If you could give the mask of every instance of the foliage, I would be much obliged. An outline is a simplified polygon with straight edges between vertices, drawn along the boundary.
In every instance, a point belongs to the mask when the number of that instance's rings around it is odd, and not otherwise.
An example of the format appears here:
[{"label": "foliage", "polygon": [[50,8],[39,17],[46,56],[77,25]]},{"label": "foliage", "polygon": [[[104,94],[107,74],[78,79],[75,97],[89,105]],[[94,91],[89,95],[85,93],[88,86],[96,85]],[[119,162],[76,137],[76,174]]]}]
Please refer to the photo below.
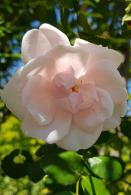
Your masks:
[{"label": "foliage", "polygon": [[125,10],[126,12],[126,13],[123,18],[122,22],[125,23],[126,21],[129,25],[131,21],[131,1],[127,1],[128,3],[128,5]]},{"label": "foliage", "polygon": [[[122,119],[122,122],[119,128],[108,131],[102,133],[99,139],[94,146],[87,150],[81,150],[77,152],[65,151],[59,148],[55,145],[47,145],[41,140],[26,137],[20,130],[20,123],[8,110],[0,100],[0,158],[1,162],[0,175],[0,194],[5,195],[15,194],[20,195],[47,195],[51,194],[55,195],[107,195],[111,194],[126,195],[131,194],[131,163],[130,159],[131,155],[131,120],[128,113],[126,117]],[[79,37],[97,44],[101,44],[121,51],[125,56],[125,62],[121,65],[120,70],[121,74],[125,77],[127,81],[130,79],[131,70],[130,66],[131,62],[130,51],[131,25],[131,1],[129,0],[50,0],[52,1],[44,0],[22,0],[24,1],[16,0],[1,0],[0,9],[0,87],[2,88],[14,73],[22,64],[20,57],[20,49],[22,36],[27,30],[33,27],[38,28],[40,24],[45,22],[54,25],[67,34],[72,44],[75,38]]]}]

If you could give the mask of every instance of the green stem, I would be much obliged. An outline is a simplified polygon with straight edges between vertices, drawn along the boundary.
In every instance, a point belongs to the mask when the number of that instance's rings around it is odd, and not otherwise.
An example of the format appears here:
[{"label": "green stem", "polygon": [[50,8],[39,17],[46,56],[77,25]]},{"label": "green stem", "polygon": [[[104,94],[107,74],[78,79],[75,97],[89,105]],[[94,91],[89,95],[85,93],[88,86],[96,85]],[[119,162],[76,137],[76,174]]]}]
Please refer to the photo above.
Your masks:
[{"label": "green stem", "polygon": [[95,187],[94,186],[91,176],[89,176],[89,178],[92,190],[92,194],[95,195],[96,195]]},{"label": "green stem", "polygon": [[63,27],[64,33],[67,33],[67,23],[66,19],[67,21],[66,16],[65,10],[66,11],[64,7],[62,7],[61,10],[62,12],[61,13],[62,19],[61,17],[62,21],[61,22]]},{"label": "green stem", "polygon": [[79,195],[79,187],[80,179],[82,178],[79,178],[76,184],[76,191],[75,195]]}]

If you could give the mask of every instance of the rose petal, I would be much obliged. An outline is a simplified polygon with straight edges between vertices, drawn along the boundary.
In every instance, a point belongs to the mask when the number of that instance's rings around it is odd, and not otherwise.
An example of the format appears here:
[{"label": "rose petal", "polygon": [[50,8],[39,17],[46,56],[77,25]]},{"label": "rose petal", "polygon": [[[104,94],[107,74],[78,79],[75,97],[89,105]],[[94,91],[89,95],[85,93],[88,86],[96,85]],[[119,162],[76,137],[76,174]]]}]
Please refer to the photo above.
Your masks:
[{"label": "rose petal", "polygon": [[37,71],[41,68],[43,60],[44,59],[40,57],[36,58],[38,59],[32,60],[26,65],[18,70],[17,72],[5,86],[3,90],[1,90],[1,94],[0,94],[2,99],[6,104],[9,109],[12,112],[20,119],[23,119],[24,115],[25,115],[27,110],[24,106],[22,102],[22,91],[26,84],[28,80],[28,77],[37,73],[38,73]]},{"label": "rose petal", "polygon": [[[87,63],[88,59],[88,57],[85,51],[80,50],[79,48],[75,48],[71,46],[63,47],[62,46],[60,47],[54,48],[56,49],[47,54],[50,58],[50,64],[48,63],[46,67],[49,69],[47,70],[50,77],[51,78],[53,79],[54,75],[55,75],[61,72],[65,72],[68,68],[72,67],[72,70],[73,68],[75,78],[78,78],[86,72],[86,68],[85,64]],[[53,66],[52,64],[53,61]]]},{"label": "rose petal", "polygon": [[80,105],[82,101],[82,97],[81,94],[80,94],[76,92],[72,92],[69,96],[68,99],[70,111],[73,113],[77,112],[79,108],[79,103]]},{"label": "rose petal", "polygon": [[75,48],[71,46],[63,47],[65,46],[57,46],[57,47],[49,51],[45,56],[41,56],[31,60],[25,65],[22,74],[22,76],[25,76],[37,74],[40,72],[40,73],[43,77],[45,72],[46,71],[46,73],[50,79],[51,81],[55,76],[56,74],[67,71],[70,67],[72,68],[74,72],[74,76],[77,78],[78,77],[86,72],[86,68],[85,65],[87,62],[88,58],[86,53],[78,48]]},{"label": "rose petal", "polygon": [[80,110],[81,109],[89,108],[93,103],[98,101],[99,99],[97,94],[96,87],[94,83],[89,82],[85,84],[83,84],[79,87],[79,91],[81,95],[83,100],[81,104],[79,106]]},{"label": "rose petal", "polygon": [[116,105],[116,109],[119,115],[122,117],[126,114],[127,110],[127,101],[125,101],[120,104]]},{"label": "rose petal", "polygon": [[56,143],[59,146],[67,150],[71,150],[76,151],[80,149],[86,149],[93,145],[96,141],[100,135],[102,130],[102,127],[96,128],[92,134],[91,133],[87,133],[81,130],[79,127],[75,126],[72,123],[71,130],[62,140],[61,140]]},{"label": "rose petal", "polygon": [[52,104],[51,99],[48,98],[47,100],[46,97],[43,101],[42,105],[40,100],[40,102],[38,102],[39,98],[33,105],[33,102],[27,105],[27,108],[28,110],[31,114],[38,124],[42,126],[42,125],[46,125],[50,123],[53,120],[56,110],[55,102],[53,106],[53,102]]},{"label": "rose petal", "polygon": [[81,104],[82,100],[82,98],[80,94],[78,93],[72,92],[74,93],[72,93],[68,96],[64,98],[58,99],[58,102],[57,103],[59,107],[62,107],[60,108],[68,111],[72,113],[76,113],[79,109],[79,104]]},{"label": "rose petal", "polygon": [[44,55],[49,51],[52,47],[50,43],[46,37],[41,31],[37,29],[35,29],[28,31],[24,36],[22,42],[22,54],[23,62],[26,63],[30,60],[39,56]]},{"label": "rose petal", "polygon": [[55,101],[51,95],[48,88],[48,83],[46,80],[46,79],[39,75],[35,75],[35,76],[30,77],[22,91],[22,99],[23,105],[25,105],[27,109],[32,115],[35,120],[41,125],[46,125],[52,121],[53,120],[56,109],[56,106]]},{"label": "rose petal", "polygon": [[69,39],[68,38],[63,32],[51,25],[45,23],[40,26],[40,31],[45,35],[52,46],[53,47],[60,45],[64,45],[66,46],[70,45]]},{"label": "rose petal", "polygon": [[106,119],[111,117],[113,112],[114,106],[112,99],[109,93],[107,93],[109,92],[105,90],[100,88],[97,88],[97,92],[99,97],[99,102],[98,102],[95,104],[93,106],[94,111],[96,112],[100,120],[102,121],[106,120]]},{"label": "rose petal", "polygon": [[90,108],[88,109],[84,109],[75,114],[74,115],[73,120],[76,125],[82,130],[83,130],[88,133],[92,133],[97,130],[95,129],[100,126],[101,126],[101,125],[103,121],[100,120],[96,112]]},{"label": "rose petal", "polygon": [[32,117],[28,114],[25,118],[22,125],[22,129],[26,135],[37,138],[43,139],[48,143],[52,144],[61,139],[69,132],[70,128],[71,120],[72,118],[70,113],[69,112],[61,111],[63,110],[58,110],[53,121],[49,125],[43,126],[39,126]]},{"label": "rose petal", "polygon": [[128,94],[126,88],[122,87],[118,87],[110,86],[111,87],[107,87],[108,92],[110,93],[115,104],[119,104],[123,102],[124,101],[126,101],[128,97]]},{"label": "rose petal", "polygon": [[26,110],[22,103],[21,94],[21,90],[23,87],[25,83],[25,82],[21,77],[21,73],[23,68],[19,69],[18,71],[5,86],[3,90],[1,92],[1,97],[3,101],[4,101],[11,112],[13,112],[18,118],[23,119],[23,118],[25,114],[25,110]]},{"label": "rose petal", "polygon": [[113,105],[112,100],[109,93],[102,89],[97,89],[98,97],[99,97],[99,101],[95,103],[87,109],[83,109],[79,111],[79,112],[75,114],[73,119],[74,119],[75,124],[77,124],[79,128],[80,128],[85,131],[89,133],[91,133],[95,130],[94,129],[102,125],[104,121],[105,120],[111,116],[113,112]]},{"label": "rose petal", "polygon": [[123,79],[120,74],[109,61],[105,60],[101,60],[95,63],[92,63],[92,66],[87,67],[87,74],[80,78],[83,82],[94,81],[96,86],[97,86],[106,90],[110,93],[112,98],[114,102],[118,104],[119,103],[126,100],[127,98],[127,93],[125,87],[125,83]]},{"label": "rose petal", "polygon": [[114,64],[116,68],[124,61],[124,56],[120,53],[112,49],[110,49],[106,47],[104,47],[100,45],[93,44],[89,42],[78,38],[79,39],[76,39],[75,43],[75,47],[79,47],[83,48],[84,47],[87,52],[88,53],[90,54],[89,59],[89,63],[93,62],[91,61],[96,61],[96,62],[100,59],[105,59],[110,61]]},{"label": "rose petal", "polygon": [[26,63],[30,60],[39,56],[45,55],[48,51],[55,47],[59,45],[70,45],[70,43],[66,35],[62,32],[56,28],[48,24],[43,24],[42,26],[41,24],[39,31],[38,29],[34,29],[27,32],[24,36],[22,42],[22,54],[23,62]]},{"label": "rose petal", "polygon": [[125,114],[127,110],[127,102],[123,102],[123,103],[116,105],[115,104],[114,111],[111,117],[104,122],[103,126],[103,130],[107,130],[111,128],[115,128],[119,126],[121,122],[121,116],[122,118]]},{"label": "rose petal", "polygon": [[51,83],[51,89],[54,97],[59,98],[63,98],[69,95],[71,87],[74,85],[76,80],[74,76],[74,72],[72,68],[73,67],[68,67],[68,69],[66,71],[62,72],[61,72],[57,74],[56,75]]}]

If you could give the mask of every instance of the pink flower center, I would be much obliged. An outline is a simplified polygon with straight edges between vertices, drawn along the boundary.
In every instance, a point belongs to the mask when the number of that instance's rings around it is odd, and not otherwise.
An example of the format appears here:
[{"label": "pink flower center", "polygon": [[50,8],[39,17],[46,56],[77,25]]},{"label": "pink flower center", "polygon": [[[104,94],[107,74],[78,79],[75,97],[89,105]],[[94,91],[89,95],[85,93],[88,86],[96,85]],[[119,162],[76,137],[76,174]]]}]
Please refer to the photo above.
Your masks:
[{"label": "pink flower center", "polygon": [[73,74],[72,72],[60,72],[62,73],[58,73],[54,78],[51,84],[51,91],[53,96],[55,97],[57,102],[60,107],[69,111],[73,113],[75,113],[82,109],[85,109],[91,106],[94,102],[94,101],[98,101],[98,98],[96,90],[95,84],[90,82],[85,83],[81,80],[83,79],[76,79]]}]

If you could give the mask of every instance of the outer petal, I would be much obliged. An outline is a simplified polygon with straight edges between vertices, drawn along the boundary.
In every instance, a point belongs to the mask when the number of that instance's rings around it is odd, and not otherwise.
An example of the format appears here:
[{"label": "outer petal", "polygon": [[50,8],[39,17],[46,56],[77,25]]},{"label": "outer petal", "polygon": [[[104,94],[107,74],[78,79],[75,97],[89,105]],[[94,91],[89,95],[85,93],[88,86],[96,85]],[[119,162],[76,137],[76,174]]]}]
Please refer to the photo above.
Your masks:
[{"label": "outer petal", "polygon": [[39,57],[34,60],[29,61],[29,63],[28,63],[17,71],[17,72],[5,86],[3,90],[1,90],[1,94],[0,95],[2,99],[6,104],[7,106],[18,118],[23,119],[24,115],[26,112],[26,107],[23,106],[22,101],[22,91],[26,84],[30,76],[32,76],[39,73],[39,72],[42,66],[43,69],[46,64],[47,63],[43,63],[43,61],[44,57]]},{"label": "outer petal", "polygon": [[23,88],[22,95],[23,105],[25,105],[27,109],[32,115],[35,120],[41,125],[46,125],[50,123],[53,119],[55,114],[56,108],[55,100],[54,100],[49,92],[48,88],[48,84],[45,78],[43,78],[39,75],[35,75],[35,76],[30,77],[26,84],[27,85]]},{"label": "outer petal", "polygon": [[119,115],[122,117],[126,114],[127,110],[127,101],[125,101],[120,104],[116,105],[116,109]]},{"label": "outer petal", "polygon": [[22,55],[24,63],[26,63],[30,60],[39,56],[44,55],[50,50],[55,47],[59,45],[70,45],[70,43],[66,35],[62,32],[56,28],[48,24],[43,24],[42,26],[41,24],[39,31],[38,29],[34,29],[27,32],[24,36],[22,42]]},{"label": "outer petal", "polygon": [[55,114],[55,110],[56,111],[54,107],[55,107],[53,104],[53,107],[49,99],[45,99],[43,104],[41,106],[37,103],[38,104],[28,104],[27,107],[28,111],[29,111],[33,118],[40,126],[44,125],[48,125],[53,119]]},{"label": "outer petal", "polygon": [[[27,109],[23,106],[22,101],[22,91],[26,84],[30,76],[32,76],[39,73],[40,69],[45,67],[46,66],[46,62],[43,63],[44,59],[43,55],[42,57],[39,57],[30,61],[24,66],[17,71],[17,72],[5,86],[3,90],[2,90],[0,95],[1,95],[2,100],[6,103],[7,106],[18,118],[23,119],[24,115],[25,114]],[[47,60],[49,60],[48,58]]]},{"label": "outer petal", "polygon": [[95,131],[91,134],[92,133],[87,133],[83,131],[79,128],[76,126],[75,126],[72,124],[71,130],[63,139],[56,143],[59,146],[67,150],[71,150],[76,151],[80,149],[86,149],[92,146],[96,141],[100,135],[102,130],[102,127],[100,127]]},{"label": "outer petal", "polygon": [[53,47],[60,45],[66,45],[64,46],[70,45],[69,39],[68,38],[64,33],[53,26],[45,23],[46,24],[42,24],[40,27],[41,33],[42,31],[44,35],[45,35],[52,46]]},{"label": "outer petal", "polygon": [[113,99],[115,104],[121,104],[122,102],[127,100],[128,96],[128,95],[127,91],[125,87],[120,87],[108,86],[107,89],[110,94],[111,94],[112,98]]},{"label": "outer petal", "polygon": [[52,144],[61,139],[69,132],[70,128],[71,120],[72,118],[70,113],[69,112],[61,111],[63,110],[58,110],[55,117],[53,122],[48,125],[44,126],[39,126],[38,123],[36,123],[30,115],[27,115],[24,120],[23,122],[22,129],[27,135],[33,137],[43,139],[48,143]]},{"label": "outer petal", "polygon": [[23,62],[26,63],[30,60],[39,56],[44,55],[49,51],[52,47],[50,43],[46,37],[41,31],[37,29],[35,29],[28,31],[24,36],[22,42],[22,54]]},{"label": "outer petal", "polygon": [[5,88],[1,91],[1,96],[2,100],[6,103],[7,107],[18,117],[21,119],[24,117],[25,111],[25,107],[22,105],[21,92],[20,92],[24,85],[25,81],[23,81],[21,77],[22,67],[16,74],[16,75],[12,77],[10,81],[6,84]]},{"label": "outer petal", "polygon": [[101,59],[105,59],[111,61],[112,61],[112,62],[116,67],[117,68],[124,60],[124,58],[122,54],[112,49],[106,48],[108,47],[103,47],[100,45],[96,45],[81,39],[76,39],[75,44],[76,47],[84,47],[88,54],[89,52],[90,54],[90,58],[89,60],[91,64],[91,61],[97,61]]},{"label": "outer petal", "polygon": [[97,62],[92,62],[92,65],[87,67],[87,74],[80,79],[87,81],[87,82],[91,80],[95,82],[96,86],[97,86],[106,90],[110,93],[112,98],[114,102],[118,104],[119,103],[126,100],[127,98],[127,92],[125,88],[125,83],[123,79],[118,71],[113,65],[113,64],[106,60],[100,60]]},{"label": "outer petal", "polygon": [[104,122],[103,126],[103,130],[107,130],[111,128],[115,128],[119,126],[121,121],[121,116],[122,118],[125,114],[127,110],[127,102],[123,102],[123,103],[116,105],[115,104],[114,111],[111,117]]}]

